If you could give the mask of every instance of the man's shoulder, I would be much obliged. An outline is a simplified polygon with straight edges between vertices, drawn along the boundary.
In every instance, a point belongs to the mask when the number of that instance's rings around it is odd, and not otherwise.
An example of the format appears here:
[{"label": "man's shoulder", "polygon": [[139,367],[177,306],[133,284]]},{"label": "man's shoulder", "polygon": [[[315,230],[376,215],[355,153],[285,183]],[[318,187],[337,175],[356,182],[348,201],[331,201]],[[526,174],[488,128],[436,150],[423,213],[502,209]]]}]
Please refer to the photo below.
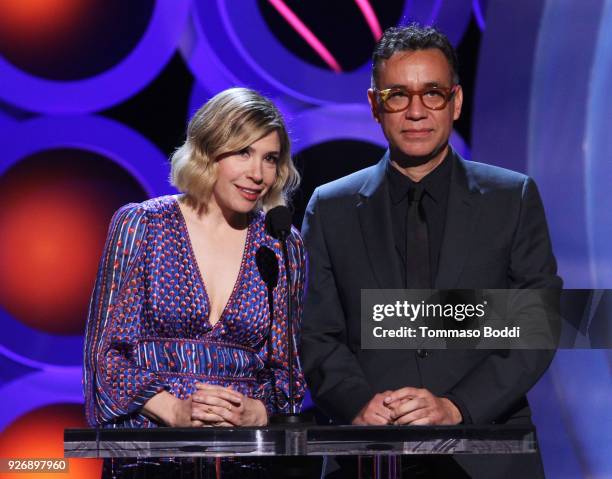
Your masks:
[{"label": "man's shoulder", "polygon": [[532,180],[527,175],[513,170],[489,164],[477,162],[469,160],[460,159],[459,164],[465,171],[469,181],[474,181],[482,192],[492,191],[522,189],[527,182]]},{"label": "man's shoulder", "polygon": [[323,200],[338,199],[352,197],[357,194],[368,180],[370,180],[373,175],[375,175],[380,165],[376,164],[327,183],[319,186],[316,191],[319,199]]}]

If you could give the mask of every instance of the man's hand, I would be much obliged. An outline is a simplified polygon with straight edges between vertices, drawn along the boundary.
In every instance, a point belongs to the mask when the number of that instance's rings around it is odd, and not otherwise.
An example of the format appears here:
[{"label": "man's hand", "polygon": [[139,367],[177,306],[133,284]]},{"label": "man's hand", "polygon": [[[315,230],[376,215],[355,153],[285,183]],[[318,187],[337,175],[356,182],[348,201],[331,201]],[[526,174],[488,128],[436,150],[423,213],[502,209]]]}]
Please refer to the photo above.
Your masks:
[{"label": "man's hand", "polygon": [[459,410],[450,400],[433,395],[429,390],[410,387],[405,387],[385,395],[382,403],[391,411],[391,423],[397,425],[454,425],[459,424],[462,420],[462,416]]},{"label": "man's hand", "polygon": [[390,395],[393,391],[384,391],[386,392],[376,394],[362,409],[352,421],[352,425],[385,425],[390,424],[391,418],[391,411],[384,403],[384,399]]}]

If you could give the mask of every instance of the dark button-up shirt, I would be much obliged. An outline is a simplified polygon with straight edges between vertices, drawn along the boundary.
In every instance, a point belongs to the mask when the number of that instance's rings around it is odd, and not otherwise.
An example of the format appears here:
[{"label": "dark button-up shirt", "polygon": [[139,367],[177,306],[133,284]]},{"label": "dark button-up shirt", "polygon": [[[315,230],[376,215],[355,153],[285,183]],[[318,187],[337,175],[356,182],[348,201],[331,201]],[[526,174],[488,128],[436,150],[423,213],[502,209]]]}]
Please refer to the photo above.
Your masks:
[{"label": "dark button-up shirt", "polygon": [[[452,166],[452,153],[450,148],[442,163],[421,180],[425,191],[422,201],[422,204],[428,227],[428,234],[432,287],[436,277],[445,224],[449,191]],[[411,253],[407,250],[406,225],[407,213],[409,206],[409,193],[416,183],[395,168],[389,160],[387,167],[387,175],[391,204],[391,216],[393,233],[398,259],[402,264],[402,273],[403,283],[406,287],[406,255]]]}]

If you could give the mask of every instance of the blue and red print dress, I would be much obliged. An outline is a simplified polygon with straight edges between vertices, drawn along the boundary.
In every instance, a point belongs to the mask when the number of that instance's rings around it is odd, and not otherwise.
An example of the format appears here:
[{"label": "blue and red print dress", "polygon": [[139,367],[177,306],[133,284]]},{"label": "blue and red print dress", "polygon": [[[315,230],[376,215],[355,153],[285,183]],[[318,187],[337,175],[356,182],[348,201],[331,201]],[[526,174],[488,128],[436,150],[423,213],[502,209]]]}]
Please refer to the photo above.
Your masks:
[{"label": "blue and red print dress", "polygon": [[[287,411],[289,383],[287,346],[286,283],[280,243],[265,233],[263,213],[251,213],[240,271],[232,293],[218,322],[212,326],[209,322],[209,301],[202,276],[197,265],[183,216],[175,197],[167,196],[125,206],[117,211],[112,219],[90,306],[84,349],[84,387],[87,420],[92,427],[156,427],[156,423],[141,414],[141,408],[148,399],[164,390],[183,400],[194,392],[196,382],[227,386],[264,403],[269,414]],[[288,243],[294,299],[294,341],[297,346],[305,276],[305,253],[300,235],[294,229]],[[273,322],[270,326],[267,288],[259,273],[255,259],[257,250],[264,245],[277,255],[280,279],[273,292],[274,307]],[[296,404],[300,405],[306,388],[297,352],[294,361]],[[271,344],[267,344],[271,325]]]}]

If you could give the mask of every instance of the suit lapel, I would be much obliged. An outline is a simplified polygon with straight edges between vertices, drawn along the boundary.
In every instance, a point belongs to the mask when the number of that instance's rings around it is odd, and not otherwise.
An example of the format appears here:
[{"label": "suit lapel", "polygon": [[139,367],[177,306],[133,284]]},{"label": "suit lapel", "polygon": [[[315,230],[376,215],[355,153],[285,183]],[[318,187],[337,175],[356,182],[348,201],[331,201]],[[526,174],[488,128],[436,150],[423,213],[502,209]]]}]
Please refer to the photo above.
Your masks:
[{"label": "suit lapel", "polygon": [[380,288],[393,289],[403,288],[400,264],[397,257],[392,231],[389,193],[386,178],[386,165],[388,161],[388,151],[376,166],[373,173],[360,190],[359,194],[360,198],[357,207],[362,234],[371,266]]},{"label": "suit lapel", "polygon": [[480,207],[479,198],[480,191],[475,181],[471,176],[466,166],[465,160],[461,159],[456,153],[452,155],[453,165],[444,233],[439,260],[438,273],[435,282],[435,287],[439,289],[450,289],[459,287],[458,283],[473,241],[473,235]]}]

